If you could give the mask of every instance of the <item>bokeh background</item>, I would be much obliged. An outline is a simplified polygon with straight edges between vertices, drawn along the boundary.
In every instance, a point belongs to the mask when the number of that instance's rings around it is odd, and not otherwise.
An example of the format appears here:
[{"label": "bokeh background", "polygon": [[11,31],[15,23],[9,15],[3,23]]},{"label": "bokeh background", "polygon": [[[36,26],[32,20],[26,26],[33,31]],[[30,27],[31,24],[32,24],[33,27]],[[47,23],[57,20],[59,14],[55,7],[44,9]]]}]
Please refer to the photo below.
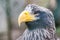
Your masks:
[{"label": "bokeh background", "polygon": [[23,11],[25,7],[29,4],[37,4],[37,5],[45,7],[49,9],[53,12],[55,20],[56,28],[56,33],[58,38],[60,38],[60,0],[0,0],[0,40],[15,40],[20,36],[21,36],[25,29],[26,29],[26,25],[23,23],[22,27],[20,29],[18,26],[17,20],[19,15],[21,12],[22,11]]}]

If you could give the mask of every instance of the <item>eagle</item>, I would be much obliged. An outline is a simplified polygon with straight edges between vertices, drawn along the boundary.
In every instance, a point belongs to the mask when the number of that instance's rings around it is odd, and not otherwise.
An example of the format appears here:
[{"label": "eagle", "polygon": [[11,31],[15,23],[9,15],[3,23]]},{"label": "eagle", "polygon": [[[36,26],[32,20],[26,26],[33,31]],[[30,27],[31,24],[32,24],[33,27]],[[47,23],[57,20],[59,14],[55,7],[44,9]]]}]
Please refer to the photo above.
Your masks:
[{"label": "eagle", "polygon": [[22,35],[23,36],[21,36],[16,40],[57,40],[56,35],[56,31],[54,18],[53,13],[48,9],[44,7],[36,5],[37,4],[28,4],[25,9],[21,12],[18,18],[18,23],[20,27],[21,23],[25,22],[24,23],[28,26],[27,27]]}]

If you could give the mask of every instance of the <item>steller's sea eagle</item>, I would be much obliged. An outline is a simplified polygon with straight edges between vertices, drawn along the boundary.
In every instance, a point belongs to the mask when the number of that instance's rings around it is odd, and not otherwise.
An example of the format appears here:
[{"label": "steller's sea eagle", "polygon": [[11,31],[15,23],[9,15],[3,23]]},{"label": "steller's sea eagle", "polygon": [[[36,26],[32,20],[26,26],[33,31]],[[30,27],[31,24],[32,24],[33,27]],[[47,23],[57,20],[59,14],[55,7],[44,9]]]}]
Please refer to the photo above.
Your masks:
[{"label": "steller's sea eagle", "polygon": [[56,35],[56,31],[54,18],[53,14],[49,9],[39,6],[35,4],[31,4],[27,5],[23,12],[21,12],[18,18],[18,21],[19,27],[21,23],[24,22],[26,22],[24,23],[28,26],[27,27],[22,36],[17,39],[18,40],[57,40]]}]

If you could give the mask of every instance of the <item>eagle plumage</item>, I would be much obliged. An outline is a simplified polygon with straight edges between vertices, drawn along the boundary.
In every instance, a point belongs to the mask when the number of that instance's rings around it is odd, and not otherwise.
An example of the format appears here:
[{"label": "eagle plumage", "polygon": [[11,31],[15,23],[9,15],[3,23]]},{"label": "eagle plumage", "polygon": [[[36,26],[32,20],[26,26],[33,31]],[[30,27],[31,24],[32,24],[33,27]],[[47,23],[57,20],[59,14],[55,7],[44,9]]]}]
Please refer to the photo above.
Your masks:
[{"label": "eagle plumage", "polygon": [[29,11],[31,15],[32,13],[32,15],[39,14],[35,16],[37,19],[32,21],[25,22],[27,26],[27,27],[22,36],[17,39],[18,40],[57,40],[56,35],[56,31],[54,18],[53,13],[48,9],[34,4],[30,4],[26,6],[25,10]]}]

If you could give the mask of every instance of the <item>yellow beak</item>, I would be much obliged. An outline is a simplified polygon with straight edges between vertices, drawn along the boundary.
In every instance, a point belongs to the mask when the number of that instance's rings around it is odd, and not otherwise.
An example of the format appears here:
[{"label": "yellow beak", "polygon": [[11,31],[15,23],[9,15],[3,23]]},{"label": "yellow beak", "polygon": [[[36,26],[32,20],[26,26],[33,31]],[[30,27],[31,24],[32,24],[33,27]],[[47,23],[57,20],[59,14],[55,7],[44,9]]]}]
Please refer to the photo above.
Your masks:
[{"label": "yellow beak", "polygon": [[31,21],[36,20],[35,15],[34,15],[27,11],[24,11],[19,15],[18,20],[19,27],[22,22],[27,22]]}]

